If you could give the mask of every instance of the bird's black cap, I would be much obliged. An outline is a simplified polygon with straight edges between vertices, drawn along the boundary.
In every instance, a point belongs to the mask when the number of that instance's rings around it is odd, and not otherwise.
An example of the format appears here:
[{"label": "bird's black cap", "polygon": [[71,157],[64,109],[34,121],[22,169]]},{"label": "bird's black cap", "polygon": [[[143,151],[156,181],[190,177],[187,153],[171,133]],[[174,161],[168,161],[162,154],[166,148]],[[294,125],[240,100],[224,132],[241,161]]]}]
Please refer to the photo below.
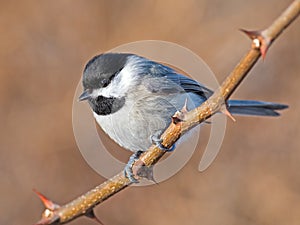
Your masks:
[{"label": "bird's black cap", "polygon": [[85,90],[88,89],[95,89],[107,86],[114,76],[121,70],[122,70],[125,65],[127,61],[127,57],[132,55],[133,54],[123,53],[106,53],[95,56],[86,64],[83,74],[83,86]]}]

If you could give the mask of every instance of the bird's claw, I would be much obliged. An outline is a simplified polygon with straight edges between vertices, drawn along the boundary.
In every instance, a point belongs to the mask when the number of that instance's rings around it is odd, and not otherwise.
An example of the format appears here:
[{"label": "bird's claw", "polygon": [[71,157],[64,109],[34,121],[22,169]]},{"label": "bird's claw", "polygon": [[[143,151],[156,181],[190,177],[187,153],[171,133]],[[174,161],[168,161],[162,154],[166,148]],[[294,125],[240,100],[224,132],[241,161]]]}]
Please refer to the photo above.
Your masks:
[{"label": "bird's claw", "polygon": [[157,183],[154,178],[153,175],[153,166],[148,167],[146,166],[142,166],[136,171],[136,175],[135,172],[133,170],[133,165],[139,158],[143,151],[137,151],[130,157],[128,162],[124,169],[124,175],[133,183],[139,183],[139,181],[134,177],[136,176],[140,177],[145,178],[154,182],[155,183]]},{"label": "bird's claw", "polygon": [[137,159],[138,161],[139,157],[142,153],[142,151],[136,151],[138,152],[134,152],[130,157],[129,160],[124,169],[124,173],[125,177],[126,177],[133,183],[139,183],[139,181],[135,178],[135,174],[134,174],[132,169],[133,165],[136,161]]}]

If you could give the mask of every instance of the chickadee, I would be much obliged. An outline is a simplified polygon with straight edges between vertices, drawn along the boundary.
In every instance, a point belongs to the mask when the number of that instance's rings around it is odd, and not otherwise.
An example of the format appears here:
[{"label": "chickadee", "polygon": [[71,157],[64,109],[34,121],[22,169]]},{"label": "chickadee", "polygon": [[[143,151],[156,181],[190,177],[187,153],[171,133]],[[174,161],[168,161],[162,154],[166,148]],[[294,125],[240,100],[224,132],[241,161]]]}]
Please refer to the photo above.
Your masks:
[{"label": "chickadee", "polygon": [[[87,100],[93,111],[93,115],[100,126],[113,140],[121,146],[129,150],[134,152],[125,169],[125,174],[132,182],[136,182],[132,172],[132,165],[137,156],[142,152],[147,150],[155,140],[159,144],[157,139],[169,125],[175,112],[183,108],[186,102],[189,110],[199,106],[209,97],[214,93],[200,83],[190,78],[178,73],[173,69],[169,67],[134,54],[114,53],[106,53],[94,57],[87,64],[84,69],[82,82],[83,82],[84,91],[79,98],[80,101]],[[260,101],[240,100],[228,100],[227,105],[229,112],[236,114],[260,116],[277,116],[280,114],[275,110],[281,110],[287,108],[287,105]]]}]

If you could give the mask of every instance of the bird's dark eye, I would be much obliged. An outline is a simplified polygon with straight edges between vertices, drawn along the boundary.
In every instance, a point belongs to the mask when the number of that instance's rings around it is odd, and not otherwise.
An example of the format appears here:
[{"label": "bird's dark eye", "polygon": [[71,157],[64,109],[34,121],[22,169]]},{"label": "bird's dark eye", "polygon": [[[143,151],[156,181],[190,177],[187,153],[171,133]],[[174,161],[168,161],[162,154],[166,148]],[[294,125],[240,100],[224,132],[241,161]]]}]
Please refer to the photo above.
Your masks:
[{"label": "bird's dark eye", "polygon": [[124,67],[121,68],[116,72],[112,75],[111,75],[109,79],[105,78],[104,78],[100,81],[103,88],[107,87],[114,78],[123,68]]},{"label": "bird's dark eye", "polygon": [[101,82],[102,87],[107,87],[110,82],[110,80],[106,79],[102,79]]}]

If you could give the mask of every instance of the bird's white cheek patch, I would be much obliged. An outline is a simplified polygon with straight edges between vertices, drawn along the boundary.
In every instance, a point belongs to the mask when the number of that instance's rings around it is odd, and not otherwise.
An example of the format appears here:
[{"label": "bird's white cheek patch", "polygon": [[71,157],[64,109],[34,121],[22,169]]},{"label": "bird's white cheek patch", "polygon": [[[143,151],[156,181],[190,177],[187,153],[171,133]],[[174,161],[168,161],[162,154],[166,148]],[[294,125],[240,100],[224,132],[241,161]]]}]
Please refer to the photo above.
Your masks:
[{"label": "bird's white cheek patch", "polygon": [[129,88],[129,85],[126,85],[122,84],[122,79],[121,81],[117,81],[117,83],[114,79],[111,84],[104,88],[100,88],[93,91],[92,95],[93,97],[102,96],[110,98],[111,97],[119,98],[125,96]]}]

